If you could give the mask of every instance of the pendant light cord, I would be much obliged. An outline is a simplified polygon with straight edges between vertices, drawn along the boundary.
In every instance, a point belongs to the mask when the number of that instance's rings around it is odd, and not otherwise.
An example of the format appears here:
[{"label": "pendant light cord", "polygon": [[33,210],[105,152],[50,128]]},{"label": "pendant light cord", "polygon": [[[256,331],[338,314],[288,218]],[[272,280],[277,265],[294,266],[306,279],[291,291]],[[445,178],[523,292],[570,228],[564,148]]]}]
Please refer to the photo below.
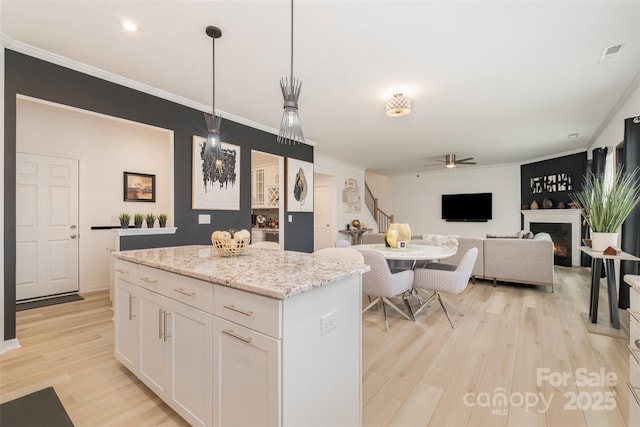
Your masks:
[{"label": "pendant light cord", "polygon": [[215,118],[215,37],[212,37],[212,114]]},{"label": "pendant light cord", "polygon": [[291,0],[291,52],[290,57],[291,61],[290,62],[290,77],[292,83],[293,81],[293,63],[294,41],[294,2],[295,1]]}]

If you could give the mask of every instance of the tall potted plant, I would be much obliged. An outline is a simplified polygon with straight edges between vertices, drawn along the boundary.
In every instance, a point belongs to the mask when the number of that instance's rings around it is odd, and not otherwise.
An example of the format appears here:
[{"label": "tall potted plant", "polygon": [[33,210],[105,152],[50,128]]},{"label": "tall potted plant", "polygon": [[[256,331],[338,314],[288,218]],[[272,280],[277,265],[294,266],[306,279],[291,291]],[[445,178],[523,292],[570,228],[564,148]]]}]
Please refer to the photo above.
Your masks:
[{"label": "tall potted plant", "polygon": [[640,169],[636,168],[631,174],[618,170],[610,184],[603,175],[597,176],[590,174],[585,178],[582,190],[570,195],[572,201],[582,209],[582,215],[591,228],[592,250],[602,251],[610,246],[617,246],[618,236],[618,231],[627,217],[640,202],[640,190],[639,173]]}]

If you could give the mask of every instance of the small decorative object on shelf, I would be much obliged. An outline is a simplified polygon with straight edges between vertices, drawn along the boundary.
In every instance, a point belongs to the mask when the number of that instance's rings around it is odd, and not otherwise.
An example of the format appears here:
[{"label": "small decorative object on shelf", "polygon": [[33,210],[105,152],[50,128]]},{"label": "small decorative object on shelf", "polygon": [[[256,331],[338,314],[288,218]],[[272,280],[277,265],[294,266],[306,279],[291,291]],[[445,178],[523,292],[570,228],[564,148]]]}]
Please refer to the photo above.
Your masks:
[{"label": "small decorative object on shelf", "polygon": [[213,245],[221,257],[230,257],[239,255],[244,252],[250,241],[250,232],[245,229],[232,233],[228,231],[214,231],[211,236],[211,240]]},{"label": "small decorative object on shelf", "polygon": [[145,216],[145,221],[148,229],[149,228],[153,228],[155,223],[156,217],[154,214],[150,213]]},{"label": "small decorative object on shelf", "polygon": [[534,200],[530,205],[530,209],[533,210],[537,210],[539,207],[536,201]]},{"label": "small decorative object on shelf", "polygon": [[141,228],[144,218],[143,214],[137,213],[134,216],[134,224],[136,228]]},{"label": "small decorative object on shelf", "polygon": [[351,224],[354,228],[360,228],[361,224],[359,220],[358,219],[354,219]]},{"label": "small decorative object on shelf", "polygon": [[167,215],[163,213],[162,213],[158,215],[158,219],[159,225],[161,228],[165,228],[167,223]]},{"label": "small decorative object on shelf", "polygon": [[547,197],[546,196],[543,200],[543,208],[545,209],[549,209],[553,207],[553,202]]},{"label": "small decorative object on shelf", "polygon": [[129,226],[130,219],[130,215],[127,213],[122,213],[118,216],[120,222],[121,228],[128,228]]}]

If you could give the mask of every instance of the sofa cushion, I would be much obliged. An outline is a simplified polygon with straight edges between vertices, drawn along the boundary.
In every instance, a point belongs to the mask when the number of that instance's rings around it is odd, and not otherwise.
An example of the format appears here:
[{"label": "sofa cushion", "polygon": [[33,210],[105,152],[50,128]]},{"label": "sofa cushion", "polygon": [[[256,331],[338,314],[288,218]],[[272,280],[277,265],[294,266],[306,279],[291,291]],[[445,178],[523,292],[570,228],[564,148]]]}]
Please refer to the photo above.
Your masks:
[{"label": "sofa cushion", "polygon": [[458,247],[458,236],[456,235],[427,234],[423,234],[421,240],[426,244],[434,246],[443,246],[457,251]]}]

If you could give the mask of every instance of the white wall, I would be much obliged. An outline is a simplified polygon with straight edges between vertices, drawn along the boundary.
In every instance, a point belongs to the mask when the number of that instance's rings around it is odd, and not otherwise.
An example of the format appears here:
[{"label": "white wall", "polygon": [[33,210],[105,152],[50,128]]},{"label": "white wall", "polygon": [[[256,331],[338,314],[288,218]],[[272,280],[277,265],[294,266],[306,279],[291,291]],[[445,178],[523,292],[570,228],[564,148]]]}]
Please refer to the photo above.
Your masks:
[{"label": "white wall", "polygon": [[624,120],[631,117],[640,116],[640,86],[636,86],[636,87],[628,98],[620,107],[616,114],[614,114],[611,120],[596,139],[594,143],[588,148],[590,156],[592,149],[603,147],[615,147],[624,140]]},{"label": "white wall", "polygon": [[[337,229],[344,229],[345,225],[355,219],[359,219],[362,224],[375,229],[376,225],[374,219],[364,204],[364,187],[365,179],[364,168],[357,166],[344,163],[328,157],[316,155],[314,158],[314,174],[321,174],[335,177],[337,214],[336,217],[336,225]],[[358,181],[362,206],[361,212],[344,212],[342,200],[342,190],[346,179],[354,179]],[[338,233],[337,239],[348,239],[348,236]]]},{"label": "white wall", "polygon": [[[119,213],[128,212],[132,217],[136,213],[166,213],[169,217],[168,226],[173,225],[173,136],[170,131],[89,113],[28,99],[18,99],[17,104],[17,151],[79,159],[79,180],[80,286],[80,292],[109,288],[109,249],[113,250],[115,246],[115,232],[108,230],[91,230],[92,226],[117,225]],[[124,202],[123,197],[123,171],[156,174],[156,202]]]},{"label": "white wall", "polygon": [[390,215],[394,215],[395,213],[393,209],[393,203],[391,195],[392,193],[391,189],[389,185],[389,180],[387,176],[378,174],[370,171],[365,171],[365,179],[367,184],[371,190],[374,197],[378,199],[378,208]]},{"label": "white wall", "polygon": [[[414,173],[410,175],[395,176],[389,177],[389,186],[395,190],[392,194],[395,221],[409,223],[413,234],[433,233],[442,234],[453,234],[471,237],[485,237],[487,233],[498,234],[514,233],[520,229],[520,165],[504,165],[502,166],[469,168],[459,167],[453,170]],[[447,222],[441,219],[441,194],[476,193],[480,192],[493,192],[493,219],[485,223]]]}]

